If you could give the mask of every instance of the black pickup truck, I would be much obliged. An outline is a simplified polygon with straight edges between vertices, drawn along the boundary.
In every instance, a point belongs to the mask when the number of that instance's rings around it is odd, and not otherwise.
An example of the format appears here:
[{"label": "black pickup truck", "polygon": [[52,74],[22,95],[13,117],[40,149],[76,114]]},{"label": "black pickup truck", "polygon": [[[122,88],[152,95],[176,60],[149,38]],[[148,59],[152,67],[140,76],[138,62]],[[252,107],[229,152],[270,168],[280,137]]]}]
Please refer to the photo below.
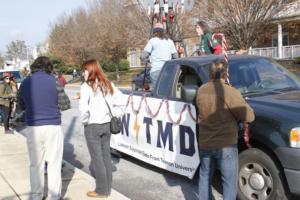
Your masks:
[{"label": "black pickup truck", "polygon": [[[238,184],[239,188],[238,195],[238,199],[252,199],[256,200],[275,199],[289,199],[295,195],[300,195],[300,79],[271,59],[263,57],[244,55],[229,55],[229,67],[230,83],[241,92],[245,99],[255,111],[255,121],[249,126],[250,140],[251,148],[247,148],[241,136],[239,143],[239,176]],[[195,98],[198,87],[205,83],[209,80],[208,71],[210,64],[216,59],[223,57],[213,56],[198,57],[179,59],[166,62],[162,70],[156,86],[152,92],[146,95],[149,97],[193,103]],[[139,95],[137,92],[132,95]]]}]

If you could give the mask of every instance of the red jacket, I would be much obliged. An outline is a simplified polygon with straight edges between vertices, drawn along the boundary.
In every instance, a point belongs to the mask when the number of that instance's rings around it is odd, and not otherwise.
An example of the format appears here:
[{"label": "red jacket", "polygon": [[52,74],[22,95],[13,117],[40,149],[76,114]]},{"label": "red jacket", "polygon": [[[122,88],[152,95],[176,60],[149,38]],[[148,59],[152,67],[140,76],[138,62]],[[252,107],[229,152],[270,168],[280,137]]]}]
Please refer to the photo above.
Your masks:
[{"label": "red jacket", "polygon": [[58,76],[58,80],[59,84],[63,87],[66,87],[64,86],[68,83],[67,82],[63,76],[61,75],[62,76]]}]

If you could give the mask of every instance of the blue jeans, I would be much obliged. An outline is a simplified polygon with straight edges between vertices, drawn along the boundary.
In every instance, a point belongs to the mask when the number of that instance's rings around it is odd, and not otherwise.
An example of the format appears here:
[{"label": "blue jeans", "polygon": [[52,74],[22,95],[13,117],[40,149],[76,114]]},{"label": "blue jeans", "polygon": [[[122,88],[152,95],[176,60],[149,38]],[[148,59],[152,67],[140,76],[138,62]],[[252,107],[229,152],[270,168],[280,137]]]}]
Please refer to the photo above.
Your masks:
[{"label": "blue jeans", "polygon": [[150,72],[151,87],[151,88],[149,89],[154,90],[155,86],[156,86],[157,80],[160,74],[160,71],[162,70],[156,70],[158,71]]},{"label": "blue jeans", "polygon": [[112,167],[110,149],[110,140],[111,136],[110,129],[110,123],[106,123],[102,124],[89,124],[84,127],[84,132],[87,144],[88,149],[91,157],[91,165],[92,173],[95,177],[96,182],[96,186],[95,191],[98,193],[106,195],[110,195],[111,191],[112,181]]},{"label": "blue jeans", "polygon": [[214,163],[216,163],[221,173],[221,178],[223,190],[223,200],[235,200],[237,193],[237,186],[238,164],[238,151],[236,145],[232,145],[224,148],[208,150],[200,150],[200,163],[199,186],[199,200],[213,200],[214,198],[212,194],[212,180],[214,169]]}]

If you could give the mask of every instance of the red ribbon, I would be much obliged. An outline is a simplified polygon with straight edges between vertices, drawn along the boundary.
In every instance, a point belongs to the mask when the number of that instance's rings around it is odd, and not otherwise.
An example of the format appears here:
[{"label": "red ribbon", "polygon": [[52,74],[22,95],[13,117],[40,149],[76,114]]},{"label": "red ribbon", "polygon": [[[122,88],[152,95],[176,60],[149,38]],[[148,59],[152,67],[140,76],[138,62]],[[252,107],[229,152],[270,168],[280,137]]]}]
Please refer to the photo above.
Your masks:
[{"label": "red ribbon", "polygon": [[249,131],[249,125],[246,123],[244,123],[244,139],[245,143],[248,148],[251,148],[250,142]]}]

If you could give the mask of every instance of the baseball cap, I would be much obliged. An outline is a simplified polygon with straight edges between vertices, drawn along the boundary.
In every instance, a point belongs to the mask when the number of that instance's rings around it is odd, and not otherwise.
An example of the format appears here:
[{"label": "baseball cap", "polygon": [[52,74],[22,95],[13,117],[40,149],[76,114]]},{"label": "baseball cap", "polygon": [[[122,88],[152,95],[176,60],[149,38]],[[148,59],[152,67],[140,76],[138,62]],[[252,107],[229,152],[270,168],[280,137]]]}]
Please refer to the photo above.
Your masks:
[{"label": "baseball cap", "polygon": [[164,27],[163,24],[159,23],[156,23],[153,28],[153,33],[162,32],[164,31]]}]

